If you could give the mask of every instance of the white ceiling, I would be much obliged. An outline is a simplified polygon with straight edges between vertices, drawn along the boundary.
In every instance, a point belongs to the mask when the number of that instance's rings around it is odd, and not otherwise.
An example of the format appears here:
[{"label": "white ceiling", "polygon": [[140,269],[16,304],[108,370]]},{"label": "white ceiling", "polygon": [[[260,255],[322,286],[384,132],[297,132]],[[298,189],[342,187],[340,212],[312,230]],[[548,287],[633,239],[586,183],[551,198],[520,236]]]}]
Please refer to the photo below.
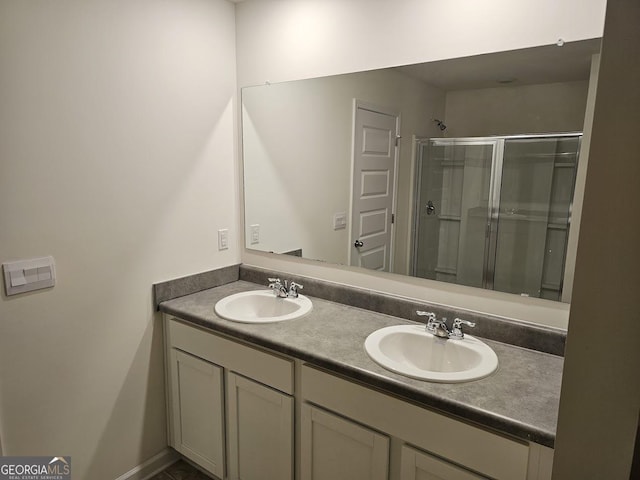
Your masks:
[{"label": "white ceiling", "polygon": [[397,67],[398,70],[408,75],[422,80],[429,84],[447,91],[486,88],[492,87],[550,83],[583,80],[589,79],[591,56],[600,51],[600,38],[577,42],[566,43],[562,46],[553,45],[460,58],[406,66]]}]

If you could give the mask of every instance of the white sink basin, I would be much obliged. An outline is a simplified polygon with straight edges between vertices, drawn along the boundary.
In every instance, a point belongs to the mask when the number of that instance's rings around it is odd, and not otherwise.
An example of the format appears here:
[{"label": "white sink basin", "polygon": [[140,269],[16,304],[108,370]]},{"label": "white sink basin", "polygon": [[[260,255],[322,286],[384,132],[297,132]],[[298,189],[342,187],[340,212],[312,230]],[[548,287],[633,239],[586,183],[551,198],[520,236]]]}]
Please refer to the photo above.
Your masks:
[{"label": "white sink basin", "polygon": [[302,295],[295,298],[277,298],[272,290],[258,290],[238,293],[228,296],[217,302],[214,309],[217,315],[228,320],[244,323],[271,323],[299,318],[311,311],[312,305],[310,299]]},{"label": "white sink basin", "polygon": [[467,335],[462,339],[440,339],[425,331],[425,325],[399,325],[380,329],[369,335],[365,341],[365,350],[374,361],[383,367],[397,373],[413,378],[444,383],[458,383],[483,378],[494,372],[498,366],[498,359],[494,351],[487,345],[474,337]]}]

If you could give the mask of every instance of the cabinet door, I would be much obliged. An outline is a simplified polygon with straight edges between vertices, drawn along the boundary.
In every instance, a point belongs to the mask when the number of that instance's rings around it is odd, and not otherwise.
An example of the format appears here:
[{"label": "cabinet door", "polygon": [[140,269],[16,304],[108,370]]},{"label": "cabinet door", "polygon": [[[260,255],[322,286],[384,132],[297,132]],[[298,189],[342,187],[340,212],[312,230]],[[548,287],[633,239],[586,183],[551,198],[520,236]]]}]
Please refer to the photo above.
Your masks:
[{"label": "cabinet door", "polygon": [[172,427],[172,446],[179,452],[218,477],[224,478],[224,443],[223,372],[220,367],[176,349],[171,349]]},{"label": "cabinet door", "polygon": [[487,478],[470,472],[447,462],[410,447],[403,445],[401,457],[401,475],[400,480],[439,480],[443,479],[450,480],[479,480]]},{"label": "cabinet door", "polygon": [[227,376],[228,386],[228,423],[229,477],[233,480],[263,480],[268,479],[291,480],[293,476],[293,401],[292,397],[231,372]]},{"label": "cabinet door", "polygon": [[301,472],[303,480],[388,480],[389,450],[389,438],[374,431],[305,403],[302,407]]}]

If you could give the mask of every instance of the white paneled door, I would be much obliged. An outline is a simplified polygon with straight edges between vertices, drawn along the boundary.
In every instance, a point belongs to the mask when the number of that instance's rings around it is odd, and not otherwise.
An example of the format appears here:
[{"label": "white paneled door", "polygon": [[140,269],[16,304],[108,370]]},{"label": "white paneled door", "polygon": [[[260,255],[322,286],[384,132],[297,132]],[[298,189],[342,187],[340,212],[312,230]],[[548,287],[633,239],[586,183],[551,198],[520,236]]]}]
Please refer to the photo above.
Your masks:
[{"label": "white paneled door", "polygon": [[397,143],[399,128],[399,115],[357,104],[355,111],[354,126],[354,148],[353,171],[350,261],[351,265],[382,271],[390,271],[392,260],[392,228],[395,203],[395,190],[397,159]]}]

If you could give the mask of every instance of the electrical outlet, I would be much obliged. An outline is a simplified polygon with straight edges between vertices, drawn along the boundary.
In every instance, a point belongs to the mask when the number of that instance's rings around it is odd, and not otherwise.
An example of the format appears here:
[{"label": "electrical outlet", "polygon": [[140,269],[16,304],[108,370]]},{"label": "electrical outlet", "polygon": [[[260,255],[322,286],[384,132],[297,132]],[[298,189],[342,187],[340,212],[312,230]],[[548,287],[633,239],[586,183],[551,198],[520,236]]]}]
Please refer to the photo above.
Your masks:
[{"label": "electrical outlet", "polygon": [[222,229],[218,230],[218,249],[220,250],[224,250],[229,248],[228,241],[228,229]]},{"label": "electrical outlet", "polygon": [[258,244],[260,241],[260,225],[258,224],[252,224],[254,225],[250,225],[250,244]]}]

